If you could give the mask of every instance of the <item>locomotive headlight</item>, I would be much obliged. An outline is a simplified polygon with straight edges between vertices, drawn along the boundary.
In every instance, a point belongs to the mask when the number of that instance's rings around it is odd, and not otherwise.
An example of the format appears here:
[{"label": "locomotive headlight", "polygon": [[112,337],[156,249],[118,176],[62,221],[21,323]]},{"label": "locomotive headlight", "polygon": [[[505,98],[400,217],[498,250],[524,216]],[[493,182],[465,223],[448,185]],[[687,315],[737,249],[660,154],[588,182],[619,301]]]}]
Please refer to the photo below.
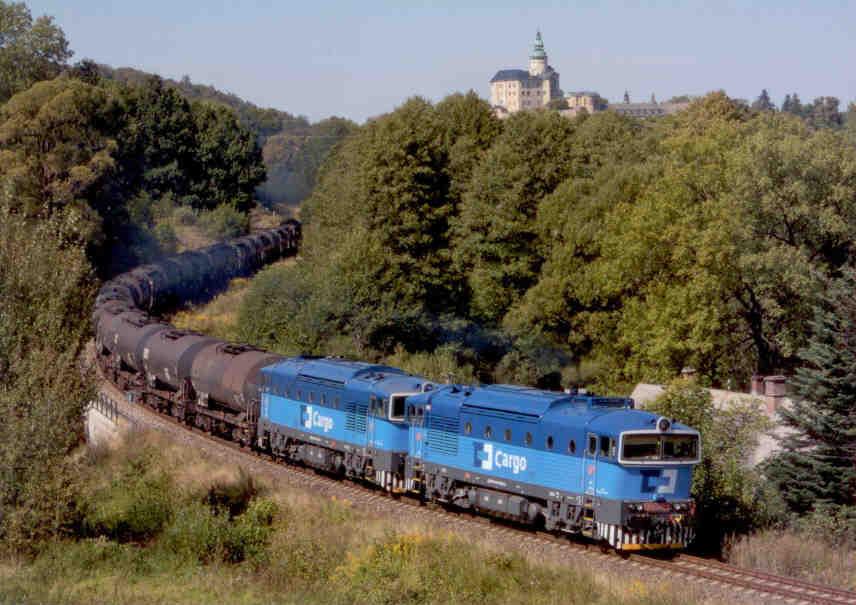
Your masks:
[{"label": "locomotive headlight", "polygon": [[669,430],[671,426],[671,422],[666,417],[661,417],[657,422],[657,429],[661,432],[665,432]]}]

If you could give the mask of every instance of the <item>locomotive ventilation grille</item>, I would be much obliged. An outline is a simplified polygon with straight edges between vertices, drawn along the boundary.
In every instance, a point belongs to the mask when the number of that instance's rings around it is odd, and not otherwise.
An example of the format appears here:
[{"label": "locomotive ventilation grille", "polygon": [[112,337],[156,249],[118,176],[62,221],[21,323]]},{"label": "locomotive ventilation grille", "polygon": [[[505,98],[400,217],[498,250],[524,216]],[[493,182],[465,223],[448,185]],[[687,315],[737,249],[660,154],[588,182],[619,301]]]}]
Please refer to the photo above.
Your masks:
[{"label": "locomotive ventilation grille", "polygon": [[351,431],[359,433],[366,433],[366,423],[367,405],[353,402],[347,402],[345,407],[346,411],[346,420],[345,427],[347,431]]},{"label": "locomotive ventilation grille", "polygon": [[427,443],[431,450],[437,453],[441,453],[451,455],[457,455],[458,451],[458,422],[452,419],[432,414],[429,418],[427,434]]}]

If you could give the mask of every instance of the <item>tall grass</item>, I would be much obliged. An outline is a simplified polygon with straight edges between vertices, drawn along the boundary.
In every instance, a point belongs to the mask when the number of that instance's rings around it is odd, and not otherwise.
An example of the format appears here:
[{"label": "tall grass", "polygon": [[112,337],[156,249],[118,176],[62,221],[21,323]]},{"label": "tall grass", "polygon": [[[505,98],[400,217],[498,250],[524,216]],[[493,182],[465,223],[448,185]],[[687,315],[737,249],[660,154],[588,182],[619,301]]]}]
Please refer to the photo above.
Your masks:
[{"label": "tall grass", "polygon": [[333,500],[268,485],[234,467],[213,464],[190,449],[175,446],[150,436],[139,436],[116,451],[89,456],[80,475],[79,525],[67,540],[46,543],[34,560],[0,562],[0,602],[79,603],[231,603],[252,605],[265,603],[380,604],[586,603],[619,605],[692,602],[692,596],[665,586],[649,586],[636,581],[529,558],[487,544],[467,543],[452,535],[397,519],[371,517],[342,500]]},{"label": "tall grass", "polygon": [[788,530],[771,530],[758,533],[744,538],[735,543],[730,551],[729,562],[740,566],[763,570],[789,577],[801,579],[821,584],[841,587],[851,590],[856,590],[856,548],[843,544],[837,544],[831,541],[821,532],[813,532],[795,528]]}]

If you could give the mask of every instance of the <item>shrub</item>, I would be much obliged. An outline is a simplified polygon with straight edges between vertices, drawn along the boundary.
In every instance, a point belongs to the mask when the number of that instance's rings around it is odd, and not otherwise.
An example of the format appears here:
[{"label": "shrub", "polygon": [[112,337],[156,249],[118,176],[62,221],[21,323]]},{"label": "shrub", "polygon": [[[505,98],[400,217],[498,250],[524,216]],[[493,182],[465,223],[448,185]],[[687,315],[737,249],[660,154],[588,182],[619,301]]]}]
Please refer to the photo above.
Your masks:
[{"label": "shrub", "polygon": [[219,512],[201,503],[192,502],[184,506],[176,513],[174,521],[165,529],[161,543],[162,547],[187,559],[205,563],[217,561],[236,563],[246,560],[260,563],[266,560],[266,550],[272,530],[272,523],[277,511],[276,504],[269,500],[254,500],[243,514],[231,520],[227,512]]},{"label": "shrub", "polygon": [[227,204],[223,204],[212,210],[201,213],[199,217],[199,222],[202,228],[208,236],[217,239],[226,239],[238,236],[247,232],[249,225],[249,216],[231,205]]},{"label": "shrub", "polygon": [[697,504],[698,531],[695,546],[703,550],[720,551],[728,536],[745,533],[770,522],[771,516],[775,515],[776,505],[757,472],[747,465],[749,457],[756,447],[760,434],[770,428],[769,421],[756,404],[733,401],[720,409],[715,410],[710,392],[692,380],[679,379],[668,386],[666,390],[648,409],[653,412],[678,419],[701,432],[703,459],[694,469],[692,492]]},{"label": "shrub", "polygon": [[459,347],[453,344],[441,345],[432,352],[420,352],[410,353],[399,345],[393,354],[384,360],[387,364],[401,368],[411,373],[425,377],[435,382],[442,383],[451,381],[456,383],[469,384],[477,382],[475,371],[472,365],[464,360]]},{"label": "shrub", "polygon": [[196,224],[198,217],[192,208],[187,206],[182,205],[177,207],[173,210],[172,217],[174,222],[179,225],[190,226]]},{"label": "shrub", "polygon": [[83,503],[83,534],[88,535],[100,535],[121,541],[144,541],[157,536],[170,520],[176,507],[174,486],[170,477],[151,468],[151,453],[144,453],[140,457],[132,459],[108,485],[94,490]]},{"label": "shrub", "polygon": [[177,251],[178,243],[178,239],[173,227],[168,223],[164,222],[160,222],[155,225],[153,231],[154,237],[157,239],[160,249],[163,254],[173,254]]}]

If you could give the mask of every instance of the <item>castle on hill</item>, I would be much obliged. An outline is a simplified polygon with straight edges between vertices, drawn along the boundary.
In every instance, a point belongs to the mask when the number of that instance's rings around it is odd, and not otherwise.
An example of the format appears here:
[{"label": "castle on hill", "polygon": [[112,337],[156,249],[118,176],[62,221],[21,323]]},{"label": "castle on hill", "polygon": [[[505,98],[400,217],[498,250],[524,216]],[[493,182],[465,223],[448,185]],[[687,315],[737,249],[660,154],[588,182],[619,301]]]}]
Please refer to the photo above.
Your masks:
[{"label": "castle on hill", "polygon": [[630,103],[629,93],[625,92],[623,103],[610,104],[595,91],[578,91],[565,93],[561,90],[559,82],[560,74],[549,64],[540,30],[538,30],[529,60],[529,69],[505,69],[498,71],[490,81],[490,102],[497,116],[503,118],[519,111],[543,108],[554,108],[567,117],[573,117],[583,112],[592,113],[609,110],[621,114],[639,118],[644,118],[672,114],[685,108],[688,103],[658,103],[653,94],[649,103]]}]

